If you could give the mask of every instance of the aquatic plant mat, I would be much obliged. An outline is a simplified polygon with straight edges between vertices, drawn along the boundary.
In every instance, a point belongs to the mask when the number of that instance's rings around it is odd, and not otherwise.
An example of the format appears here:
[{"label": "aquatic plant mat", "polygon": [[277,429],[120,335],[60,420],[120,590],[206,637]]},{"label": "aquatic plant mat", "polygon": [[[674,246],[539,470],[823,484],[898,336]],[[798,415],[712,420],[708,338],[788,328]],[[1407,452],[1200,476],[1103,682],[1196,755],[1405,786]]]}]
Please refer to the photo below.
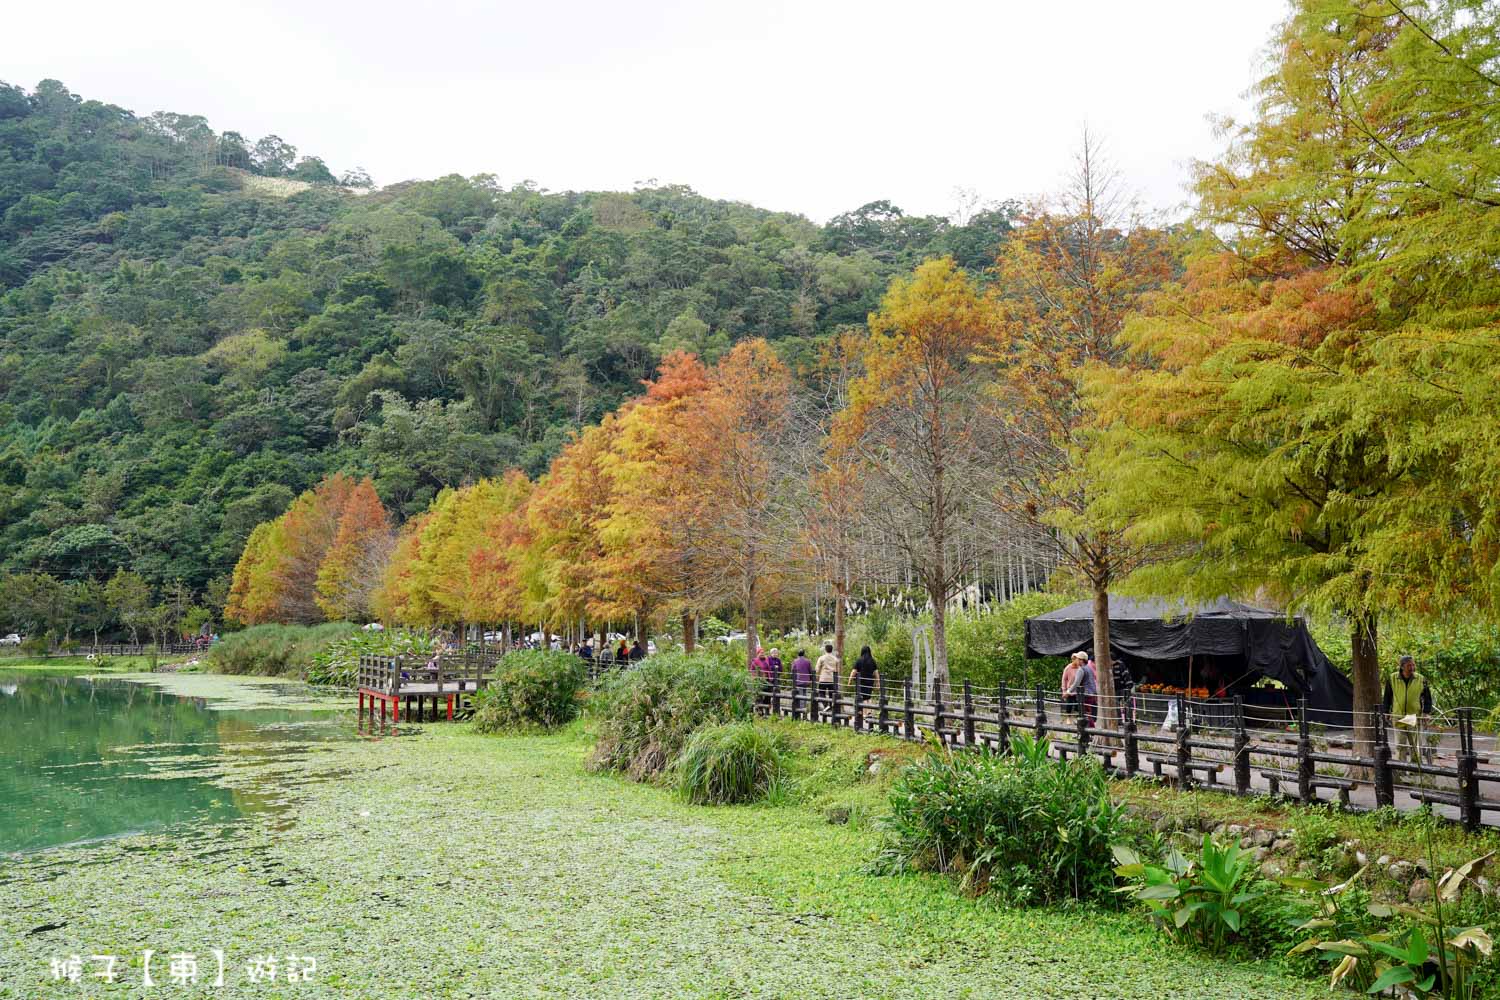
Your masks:
[{"label": "aquatic plant mat", "polygon": [[[0,859],[0,996],[141,996],[141,950],[154,948],[157,990],[171,996],[674,997],[1119,997],[1269,998],[1326,996],[1326,986],[1281,976],[1273,965],[1236,966],[1175,949],[1133,916],[1087,910],[1011,910],[960,896],[949,880],[933,876],[877,877],[860,873],[877,837],[868,823],[829,825],[821,811],[801,805],[712,808],[685,805],[668,790],[584,771],[589,744],[577,727],[551,736],[491,737],[444,723],[382,739],[331,742],[280,762],[275,781],[290,808],[237,821]],[[90,955],[121,955],[120,983],[55,983],[49,962],[78,952],[91,973]],[[245,964],[267,954],[317,958],[311,983],[250,983]],[[198,956],[199,990],[175,986],[167,979],[168,959],[181,951]],[[226,954],[226,986],[213,988],[215,947]]]}]

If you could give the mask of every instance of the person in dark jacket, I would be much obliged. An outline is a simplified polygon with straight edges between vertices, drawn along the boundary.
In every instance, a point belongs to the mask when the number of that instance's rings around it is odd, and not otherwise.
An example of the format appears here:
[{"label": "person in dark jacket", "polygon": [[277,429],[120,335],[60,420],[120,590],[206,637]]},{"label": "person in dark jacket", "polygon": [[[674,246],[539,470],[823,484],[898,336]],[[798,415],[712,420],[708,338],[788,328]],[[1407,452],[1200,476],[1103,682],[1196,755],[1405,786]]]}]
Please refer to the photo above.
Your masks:
[{"label": "person in dark jacket", "polygon": [[869,646],[863,646],[860,655],[851,668],[849,679],[855,690],[858,700],[867,701],[872,697],[879,675],[878,667]]},{"label": "person in dark jacket", "polygon": [[799,649],[791,665],[791,678],[797,694],[805,700],[809,689],[813,683],[814,675],[812,664],[804,649]]},{"label": "person in dark jacket", "polygon": [[639,637],[634,640],[629,652],[629,659],[633,662],[637,662],[645,658],[647,652]]}]

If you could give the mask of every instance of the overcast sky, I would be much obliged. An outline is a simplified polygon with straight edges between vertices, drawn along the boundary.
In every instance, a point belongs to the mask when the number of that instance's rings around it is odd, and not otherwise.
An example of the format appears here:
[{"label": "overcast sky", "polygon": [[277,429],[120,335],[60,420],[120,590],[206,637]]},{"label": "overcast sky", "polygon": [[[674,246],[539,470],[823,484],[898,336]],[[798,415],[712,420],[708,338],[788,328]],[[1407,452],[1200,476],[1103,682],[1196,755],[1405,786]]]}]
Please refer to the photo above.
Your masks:
[{"label": "overcast sky", "polygon": [[1244,93],[1258,76],[1269,31],[1284,15],[1284,0],[986,0],[829,0],[730,2],[587,0],[548,4],[468,0],[214,3],[155,0],[147,4],[79,1],[11,5],[0,40],[0,78],[29,88],[51,76],[77,93],[146,114],[160,110],[204,114],[216,130],[235,129],[253,140],[271,131],[338,171],[363,165],[380,184],[452,173],[494,173],[504,185],[530,178],[546,189],[628,189],[641,182],[685,183],[705,194],[824,219],[877,198],[888,198],[909,212],[949,214],[960,186],[992,199],[1032,196],[1056,188],[1084,123],[1103,136],[1126,181],[1149,203],[1165,210],[1184,203],[1187,162],[1219,149],[1207,116],[1244,111]]}]

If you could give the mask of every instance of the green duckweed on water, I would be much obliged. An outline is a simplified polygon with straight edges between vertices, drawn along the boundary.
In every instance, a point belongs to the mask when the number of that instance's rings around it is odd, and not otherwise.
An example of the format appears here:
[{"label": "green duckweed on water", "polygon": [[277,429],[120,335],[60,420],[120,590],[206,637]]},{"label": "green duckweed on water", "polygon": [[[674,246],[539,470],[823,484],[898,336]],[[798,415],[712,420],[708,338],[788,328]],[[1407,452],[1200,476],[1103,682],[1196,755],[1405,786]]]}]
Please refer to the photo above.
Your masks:
[{"label": "green duckweed on water", "polygon": [[[387,738],[327,742],[216,776],[229,790],[280,796],[282,810],[245,812],[236,820],[21,855],[0,860],[0,997],[142,996],[141,951],[155,949],[157,989],[144,995],[246,997],[1160,997],[1308,997],[1324,994],[1320,985],[1284,978],[1274,968],[1222,964],[1175,949],[1131,917],[1087,911],[1013,911],[961,897],[946,880],[928,877],[878,878],[859,871],[875,840],[867,824],[831,827],[815,810],[795,806],[710,809],[685,805],[664,790],[585,772],[586,743],[576,731],[553,736],[484,737],[461,725],[432,725]],[[53,983],[50,962],[80,953],[88,977],[90,955],[119,955],[121,983]],[[315,957],[311,982],[250,983],[245,965],[263,955]],[[167,982],[165,954],[197,955],[202,980],[196,989]],[[211,987],[215,947],[226,955],[225,986]],[[199,678],[226,690],[240,680]]]}]

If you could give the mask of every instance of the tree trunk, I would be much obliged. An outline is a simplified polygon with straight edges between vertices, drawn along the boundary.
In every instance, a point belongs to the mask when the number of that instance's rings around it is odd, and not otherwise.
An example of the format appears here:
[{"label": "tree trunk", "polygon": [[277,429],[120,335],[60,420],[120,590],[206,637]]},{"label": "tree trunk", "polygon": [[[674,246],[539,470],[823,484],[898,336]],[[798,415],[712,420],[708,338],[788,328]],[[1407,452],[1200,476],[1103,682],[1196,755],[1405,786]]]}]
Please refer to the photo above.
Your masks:
[{"label": "tree trunk", "polygon": [[1118,720],[1118,709],[1114,689],[1113,664],[1110,648],[1109,598],[1106,585],[1095,585],[1092,604],[1093,620],[1093,649],[1099,698],[1099,719],[1095,724],[1105,728],[1108,720]]},{"label": "tree trunk", "polygon": [[752,666],[759,640],[757,624],[758,614],[757,600],[755,585],[753,579],[747,587],[746,592],[745,610],[746,616],[747,668],[753,670]]},{"label": "tree trunk", "polygon": [[1377,622],[1374,612],[1362,612],[1354,615],[1352,627],[1352,656],[1351,669],[1353,685],[1353,698],[1355,753],[1362,756],[1372,756],[1375,734],[1374,715],[1381,694],[1378,657]]},{"label": "tree trunk", "polygon": [[933,628],[934,652],[931,677],[933,688],[946,703],[951,702],[951,685],[949,680],[946,635],[946,612],[945,603],[935,591],[930,591],[933,601]]},{"label": "tree trunk", "polygon": [[835,654],[842,663],[845,653],[844,649],[846,637],[846,609],[848,594],[847,582],[841,579],[835,581],[834,634],[834,640]]},{"label": "tree trunk", "polygon": [[696,620],[692,613],[685,610],[682,614],[683,637],[684,651],[689,654],[694,653],[696,646]]}]

